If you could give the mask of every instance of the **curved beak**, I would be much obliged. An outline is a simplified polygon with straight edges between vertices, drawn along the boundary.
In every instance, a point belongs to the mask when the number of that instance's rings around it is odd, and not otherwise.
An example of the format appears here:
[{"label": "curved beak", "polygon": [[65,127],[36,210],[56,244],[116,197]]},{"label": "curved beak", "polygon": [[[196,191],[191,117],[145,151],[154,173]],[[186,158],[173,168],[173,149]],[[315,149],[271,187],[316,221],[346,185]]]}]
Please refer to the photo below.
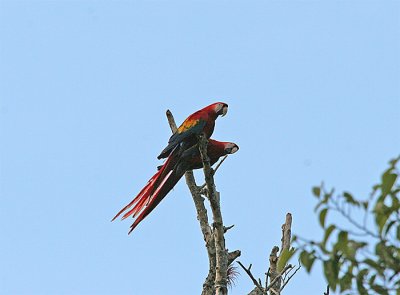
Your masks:
[{"label": "curved beak", "polygon": [[221,115],[222,117],[226,115],[228,111],[228,106],[224,106],[222,109],[222,114]]},{"label": "curved beak", "polygon": [[225,149],[225,152],[228,154],[232,154],[238,151],[239,149],[240,148],[236,145],[232,147],[230,147]]}]

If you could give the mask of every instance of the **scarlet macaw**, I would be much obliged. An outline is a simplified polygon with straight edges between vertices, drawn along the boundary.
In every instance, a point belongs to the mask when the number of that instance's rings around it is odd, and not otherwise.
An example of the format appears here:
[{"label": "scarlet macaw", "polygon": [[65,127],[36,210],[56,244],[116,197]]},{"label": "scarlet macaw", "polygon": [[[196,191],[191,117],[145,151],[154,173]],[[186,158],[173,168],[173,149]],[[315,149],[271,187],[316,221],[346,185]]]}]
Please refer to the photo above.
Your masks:
[{"label": "scarlet macaw", "polygon": [[180,153],[187,149],[196,144],[198,140],[197,137],[199,135],[203,132],[207,138],[210,138],[214,130],[215,125],[215,121],[219,115],[225,116],[228,110],[228,104],[221,102],[217,102],[206,107],[194,113],[187,118],[180,126],[177,130],[170,138],[167,146],[160,154],[157,158],[160,159],[168,157],[170,155],[174,148],[181,144]]},{"label": "scarlet macaw", "polygon": [[[132,225],[128,234],[130,234],[139,223],[153,210],[177,183],[187,170],[198,169],[203,167],[203,165],[197,144],[185,151],[178,157],[178,150],[174,148],[174,150],[165,162],[134,199],[119,212],[112,220],[114,220],[123,213],[122,220],[130,216],[134,217],[140,213]],[[225,155],[235,153],[239,148],[235,143],[227,142],[222,142],[210,139],[208,143],[207,150],[211,165],[215,164],[219,158]],[[133,208],[126,212],[126,211],[133,206]]]}]

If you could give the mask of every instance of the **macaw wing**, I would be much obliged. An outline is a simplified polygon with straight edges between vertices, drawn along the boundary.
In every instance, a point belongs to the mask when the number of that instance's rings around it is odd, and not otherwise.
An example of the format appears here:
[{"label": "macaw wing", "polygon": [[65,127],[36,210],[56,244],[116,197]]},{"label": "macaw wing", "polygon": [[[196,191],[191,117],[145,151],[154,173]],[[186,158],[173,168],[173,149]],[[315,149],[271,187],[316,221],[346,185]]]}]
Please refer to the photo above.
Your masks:
[{"label": "macaw wing", "polygon": [[183,151],[180,156],[180,160],[186,160],[186,161],[190,160],[190,159],[200,155],[199,151],[199,147],[198,144],[197,144]]},{"label": "macaw wing", "polygon": [[206,125],[206,121],[201,119],[196,119],[198,120],[187,120],[184,122],[182,124],[177,130],[177,132],[172,135],[169,141],[169,143],[174,143],[178,144],[182,142],[187,138],[193,135],[197,135],[201,133]]},{"label": "macaw wing", "polygon": [[158,157],[158,159],[164,158],[168,156],[175,147],[184,141],[189,140],[195,135],[200,134],[203,130],[206,124],[206,120],[200,119],[195,119],[197,120],[191,119],[193,120],[185,120],[182,124],[177,130],[170,138],[167,147],[162,151]]}]

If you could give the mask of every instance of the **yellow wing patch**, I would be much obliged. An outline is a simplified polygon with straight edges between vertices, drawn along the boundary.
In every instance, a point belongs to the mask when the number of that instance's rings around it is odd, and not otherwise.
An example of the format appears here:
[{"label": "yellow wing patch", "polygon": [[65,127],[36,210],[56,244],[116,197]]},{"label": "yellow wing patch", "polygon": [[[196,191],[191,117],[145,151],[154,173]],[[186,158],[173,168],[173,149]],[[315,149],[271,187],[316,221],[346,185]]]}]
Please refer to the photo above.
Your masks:
[{"label": "yellow wing patch", "polygon": [[177,130],[178,133],[182,133],[193,127],[198,124],[199,120],[186,120],[186,122],[185,120]]}]

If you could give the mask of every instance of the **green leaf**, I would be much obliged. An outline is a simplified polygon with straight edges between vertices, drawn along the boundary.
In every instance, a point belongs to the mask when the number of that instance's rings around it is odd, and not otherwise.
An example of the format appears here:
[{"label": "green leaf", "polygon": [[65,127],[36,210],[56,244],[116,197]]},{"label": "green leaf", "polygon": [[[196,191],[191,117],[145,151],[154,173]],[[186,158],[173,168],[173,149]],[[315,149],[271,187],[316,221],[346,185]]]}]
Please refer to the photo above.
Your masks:
[{"label": "green leaf", "polygon": [[391,227],[395,224],[396,224],[397,221],[395,220],[393,220],[389,222],[385,229],[384,234],[386,236],[390,230]]},{"label": "green leaf", "polygon": [[296,250],[293,248],[289,249],[284,249],[279,257],[278,263],[277,265],[277,269],[279,273],[285,266],[292,256],[295,254]]},{"label": "green leaf", "polygon": [[387,295],[389,294],[387,290],[383,287],[379,285],[371,285],[371,288],[376,292],[381,295]]},{"label": "green leaf", "polygon": [[373,275],[369,278],[368,284],[370,285],[373,285],[375,281],[376,277],[376,274],[375,274]]},{"label": "green leaf", "polygon": [[327,260],[323,262],[325,276],[333,292],[334,290],[335,292],[337,284],[339,283],[338,278],[339,271],[340,267],[339,263],[339,259],[336,255],[334,259]]},{"label": "green leaf", "polygon": [[344,198],[346,199],[347,203],[355,205],[359,205],[359,202],[355,200],[351,194],[347,192],[344,192],[343,195]]},{"label": "green leaf", "polygon": [[390,216],[387,211],[387,206],[382,203],[379,203],[380,206],[376,206],[377,209],[375,219],[377,226],[378,224],[379,233],[381,234],[386,223]]},{"label": "green leaf", "polygon": [[368,293],[363,283],[364,283],[364,278],[367,273],[368,273],[368,269],[362,269],[357,275],[356,280],[357,288],[359,292],[359,294],[364,295],[368,295]]},{"label": "green leaf", "polygon": [[352,240],[349,240],[345,248],[342,249],[343,252],[346,258],[351,261],[354,261],[355,259],[356,252],[360,245],[360,244]]},{"label": "green leaf", "polygon": [[344,252],[346,251],[348,244],[348,232],[346,231],[340,231],[338,235],[338,239],[336,244],[335,247],[338,250],[340,250]]},{"label": "green leaf", "polygon": [[332,264],[330,260],[327,260],[323,262],[324,274],[327,280],[329,285],[332,289],[334,292],[336,288],[336,279],[333,273],[331,264]]},{"label": "green leaf", "polygon": [[340,292],[342,293],[343,291],[351,289],[353,274],[352,276],[351,272],[347,272],[339,281],[340,287]]},{"label": "green leaf", "polygon": [[322,228],[326,227],[325,226],[325,221],[328,210],[329,209],[325,208],[321,210],[319,216],[319,221]]},{"label": "green leaf", "polygon": [[362,207],[363,205],[364,210],[367,210],[369,205],[369,201],[363,201],[365,202],[361,202]]},{"label": "green leaf", "polygon": [[392,194],[392,203],[391,210],[395,212],[397,212],[400,208],[400,202],[396,195],[394,194]]},{"label": "green leaf", "polygon": [[368,258],[363,261],[363,262],[374,269],[375,270],[381,275],[383,275],[383,273],[384,269],[375,261],[369,258]]},{"label": "green leaf", "polygon": [[301,263],[305,268],[308,273],[310,272],[314,262],[316,258],[315,257],[312,253],[310,253],[305,250],[300,253],[300,261]]},{"label": "green leaf", "polygon": [[379,264],[373,260],[369,258],[368,258],[363,261],[363,262],[375,269],[379,268]]},{"label": "green leaf", "polygon": [[382,242],[377,243],[375,247],[375,253],[378,257],[381,260],[385,263],[387,263],[387,247],[384,241],[380,241]]},{"label": "green leaf", "polygon": [[388,195],[390,192],[397,178],[397,175],[393,173],[390,173],[390,170],[387,170],[382,176],[382,187],[381,187],[383,196],[384,195]]},{"label": "green leaf", "polygon": [[326,244],[326,243],[329,238],[329,237],[331,234],[336,228],[336,226],[332,224],[332,225],[329,226],[325,231],[324,238],[322,244],[324,248]]},{"label": "green leaf", "polygon": [[314,196],[318,198],[320,197],[321,189],[320,187],[316,187],[316,186],[312,188],[312,192]]},{"label": "green leaf", "polygon": [[398,226],[397,227],[396,233],[396,237],[399,241],[400,239],[400,225]]}]

